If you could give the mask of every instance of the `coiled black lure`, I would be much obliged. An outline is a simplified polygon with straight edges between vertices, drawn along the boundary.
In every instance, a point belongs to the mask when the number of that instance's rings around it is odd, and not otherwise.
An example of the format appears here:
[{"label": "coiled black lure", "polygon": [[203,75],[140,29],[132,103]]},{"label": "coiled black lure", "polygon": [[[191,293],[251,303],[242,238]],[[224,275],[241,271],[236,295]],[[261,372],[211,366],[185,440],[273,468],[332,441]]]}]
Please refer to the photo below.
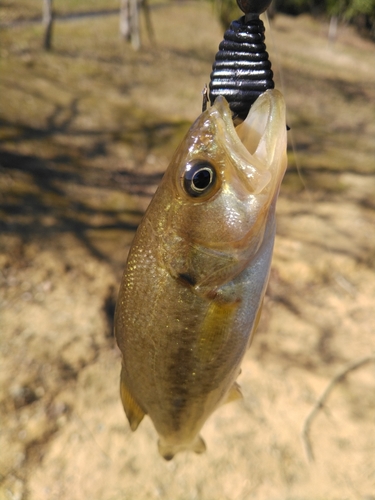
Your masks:
[{"label": "coiled black lure", "polygon": [[233,114],[234,122],[245,119],[251,106],[256,101],[257,97],[268,89],[274,88],[273,75],[265,43],[265,30],[263,22],[259,19],[259,15],[267,9],[272,0],[237,0],[238,7],[246,14],[236,21],[233,21],[224,35],[224,39],[220,44],[213,66],[209,88],[209,98],[212,106],[217,96],[222,95],[227,99]]}]

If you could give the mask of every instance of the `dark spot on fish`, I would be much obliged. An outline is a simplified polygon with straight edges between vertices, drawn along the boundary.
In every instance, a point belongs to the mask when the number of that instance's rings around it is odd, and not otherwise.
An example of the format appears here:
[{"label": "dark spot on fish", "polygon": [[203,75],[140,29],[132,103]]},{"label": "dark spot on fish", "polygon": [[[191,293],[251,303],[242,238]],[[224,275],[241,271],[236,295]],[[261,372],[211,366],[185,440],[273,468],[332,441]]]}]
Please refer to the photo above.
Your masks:
[{"label": "dark spot on fish", "polygon": [[195,286],[196,282],[196,280],[194,277],[187,273],[180,273],[178,276],[178,280],[183,284],[191,286]]},{"label": "dark spot on fish", "polygon": [[217,299],[216,298],[218,294],[216,289],[212,289],[214,290],[210,290],[207,294],[207,298],[211,300]]}]

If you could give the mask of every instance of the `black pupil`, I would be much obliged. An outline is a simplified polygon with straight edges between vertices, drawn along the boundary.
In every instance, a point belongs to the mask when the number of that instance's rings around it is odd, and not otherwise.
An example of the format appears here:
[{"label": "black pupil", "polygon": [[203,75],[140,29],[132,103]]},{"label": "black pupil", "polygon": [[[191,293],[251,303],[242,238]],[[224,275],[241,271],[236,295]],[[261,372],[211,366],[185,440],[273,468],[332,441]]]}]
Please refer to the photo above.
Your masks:
[{"label": "black pupil", "polygon": [[192,185],[198,190],[202,190],[208,187],[211,181],[212,176],[211,172],[208,169],[204,168],[200,170],[199,170],[193,175],[192,180]]},{"label": "black pupil", "polygon": [[216,184],[216,172],[214,166],[204,160],[189,164],[184,174],[183,185],[186,193],[195,198],[204,196],[211,192]]}]

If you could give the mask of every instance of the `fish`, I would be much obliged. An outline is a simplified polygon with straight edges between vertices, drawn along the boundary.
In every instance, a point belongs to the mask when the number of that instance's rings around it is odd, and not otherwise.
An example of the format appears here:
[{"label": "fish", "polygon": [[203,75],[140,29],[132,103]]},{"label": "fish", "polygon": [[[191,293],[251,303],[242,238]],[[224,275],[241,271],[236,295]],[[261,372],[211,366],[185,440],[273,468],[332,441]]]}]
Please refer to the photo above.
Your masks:
[{"label": "fish", "polygon": [[222,404],[243,397],[237,381],[242,361],[258,323],[269,276],[275,236],[275,208],[281,182],[287,166],[285,104],[282,94],[275,89],[265,91],[253,104],[246,119],[235,128],[229,106],[224,96],[217,97],[213,105],[198,117],[177,149],[137,230],[129,253],[119,292],[115,313],[115,337],[122,356],[120,384],[121,399],[131,430],[135,431],[145,415],[149,415],[158,434],[158,451],[168,461],[178,452],[190,450],[200,454],[207,448],[200,432],[207,419]]}]

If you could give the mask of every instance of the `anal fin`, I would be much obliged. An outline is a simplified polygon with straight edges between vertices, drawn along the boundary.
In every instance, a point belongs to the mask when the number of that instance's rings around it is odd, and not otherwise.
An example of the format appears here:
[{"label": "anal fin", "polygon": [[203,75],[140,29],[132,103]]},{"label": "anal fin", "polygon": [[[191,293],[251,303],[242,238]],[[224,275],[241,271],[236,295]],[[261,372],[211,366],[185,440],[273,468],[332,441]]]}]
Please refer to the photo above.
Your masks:
[{"label": "anal fin", "polygon": [[199,434],[194,441],[191,447],[192,451],[193,451],[198,454],[204,453],[206,450],[206,446],[205,442],[201,436]]},{"label": "anal fin", "polygon": [[125,379],[125,371],[123,366],[121,371],[120,386],[120,391],[121,399],[125,413],[129,422],[131,430],[134,432],[137,429],[145,414],[145,413],[138,404],[127,387]]}]

